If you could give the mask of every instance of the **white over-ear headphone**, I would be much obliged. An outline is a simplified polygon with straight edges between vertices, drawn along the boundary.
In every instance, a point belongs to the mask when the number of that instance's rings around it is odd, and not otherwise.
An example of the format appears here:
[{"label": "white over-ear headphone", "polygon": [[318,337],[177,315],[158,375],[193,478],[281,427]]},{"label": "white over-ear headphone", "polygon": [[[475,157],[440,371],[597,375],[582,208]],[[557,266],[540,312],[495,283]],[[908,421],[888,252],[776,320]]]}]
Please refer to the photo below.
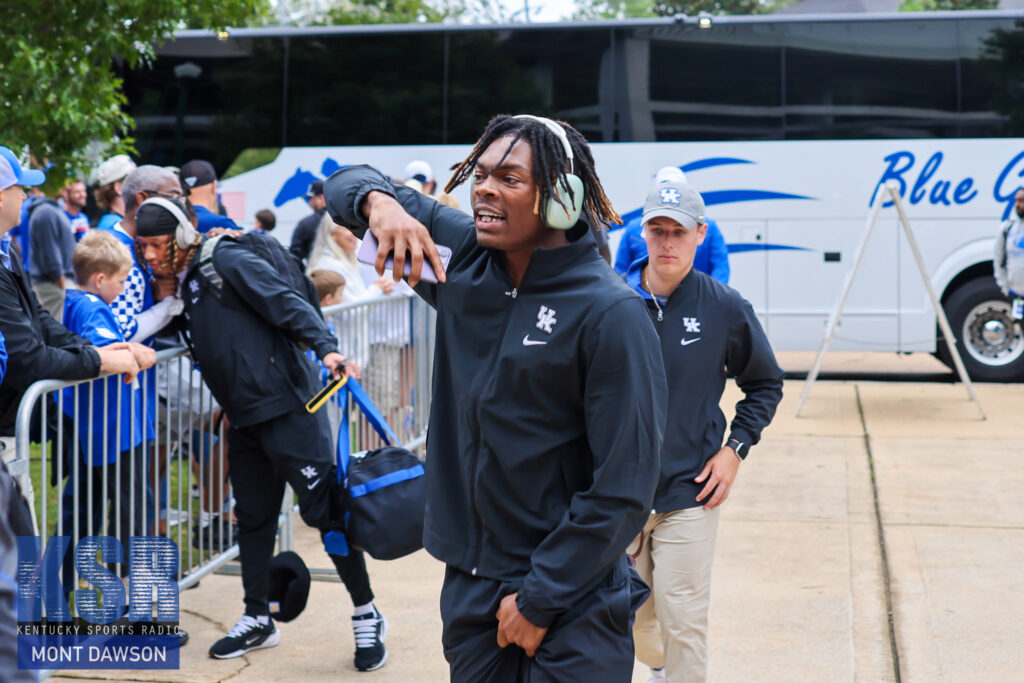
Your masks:
[{"label": "white over-ear headphone", "polygon": [[567,230],[575,226],[579,219],[584,201],[584,190],[583,181],[574,173],[574,155],[566,133],[563,127],[552,119],[526,114],[513,117],[531,119],[542,124],[558,137],[562,144],[570,166],[570,171],[566,173],[561,181],[556,182],[555,195],[546,202],[543,208],[541,217],[545,225],[554,229]]},{"label": "white over-ear headphone", "polygon": [[178,225],[175,231],[175,239],[177,247],[181,249],[187,249],[192,246],[195,241],[197,236],[197,232],[195,228],[184,213],[179,205],[167,199],[160,197],[150,197],[143,202],[140,207],[150,204],[160,206],[170,212],[178,221]]}]

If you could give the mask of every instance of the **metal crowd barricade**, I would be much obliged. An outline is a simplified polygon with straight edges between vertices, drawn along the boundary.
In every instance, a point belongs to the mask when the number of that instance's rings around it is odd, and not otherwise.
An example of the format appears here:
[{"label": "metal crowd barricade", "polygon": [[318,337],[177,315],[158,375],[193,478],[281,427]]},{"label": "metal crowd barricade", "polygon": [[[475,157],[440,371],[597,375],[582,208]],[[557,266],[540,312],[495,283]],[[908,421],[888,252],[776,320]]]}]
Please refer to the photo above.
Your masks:
[{"label": "metal crowd barricade", "polygon": [[[37,533],[44,537],[70,536],[68,559],[81,538],[88,535],[111,535],[121,540],[126,550],[131,535],[163,535],[175,540],[179,549],[178,586],[185,589],[239,554],[232,529],[232,495],[227,479],[226,424],[216,403],[193,368],[186,349],[176,348],[158,352],[156,366],[139,375],[132,387],[124,388],[120,377],[109,376],[75,382],[46,380],[34,383],[22,398],[17,415],[14,464],[17,471],[28,472],[34,456],[39,462],[33,477],[32,509]],[[65,577],[72,578],[66,589],[78,585],[72,562],[68,561]],[[31,441],[39,443],[39,455],[32,456]]]},{"label": "metal crowd barricade", "polygon": [[[211,572],[238,574],[237,566],[227,564],[239,554],[232,523],[233,496],[227,478],[227,421],[193,366],[186,348],[159,351],[155,367],[137,376],[137,387],[122,389],[120,376],[73,382],[47,379],[34,384],[25,392],[16,417],[15,458],[8,465],[29,496],[39,536],[71,536],[71,550],[84,535],[112,535],[126,542],[129,535],[164,535],[176,541],[180,555],[177,579],[181,591]],[[340,351],[360,363],[364,386],[405,447],[424,452],[431,386],[435,314],[422,300],[405,294],[325,308],[324,315],[339,340]],[[358,410],[349,411],[352,453],[379,447],[381,441]],[[287,487],[279,523],[279,549],[294,548],[294,494]],[[333,400],[325,406],[336,438],[342,414],[339,402]],[[117,452],[108,464],[92,465],[105,460],[110,452]],[[41,445],[39,454],[32,456],[32,441]],[[333,571],[312,570],[335,578]],[[151,424],[152,435],[141,432]],[[35,456],[38,468],[29,466]]]},{"label": "metal crowd barricade", "polygon": [[[426,428],[429,412],[434,341],[435,312],[419,298],[410,295],[394,294],[364,301],[329,307],[322,312],[338,340],[340,353],[358,362],[362,370],[361,383],[404,446],[413,451],[422,451],[425,444]],[[367,421],[356,411],[350,411],[352,445],[351,452],[366,451],[383,445]],[[331,401],[326,407],[335,436],[341,419],[340,402]]]}]

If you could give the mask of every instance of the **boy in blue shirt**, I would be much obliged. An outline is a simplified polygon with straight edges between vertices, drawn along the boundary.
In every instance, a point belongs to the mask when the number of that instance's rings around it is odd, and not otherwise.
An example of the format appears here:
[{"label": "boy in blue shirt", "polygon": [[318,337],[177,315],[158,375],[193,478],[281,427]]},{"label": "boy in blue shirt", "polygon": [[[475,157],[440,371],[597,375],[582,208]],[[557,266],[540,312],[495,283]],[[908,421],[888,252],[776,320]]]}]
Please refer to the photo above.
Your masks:
[{"label": "boy in blue shirt", "polygon": [[[62,497],[63,536],[77,534],[77,538],[104,533],[121,539],[127,553],[127,540],[130,536],[147,534],[144,517],[146,457],[146,442],[155,438],[153,426],[144,409],[138,381],[120,382],[117,376],[63,389],[62,411],[74,419],[79,439],[68,470],[69,478]],[[97,230],[88,232],[73,251],[72,264],[79,290],[69,290],[65,301],[64,324],[70,330],[100,347],[126,341],[109,305],[121,292],[134,262],[132,254],[112,233]],[[155,352],[141,344],[130,344],[142,370],[155,364]],[[65,563],[64,591],[73,589],[70,563]],[[77,509],[79,517],[78,529],[73,531],[73,513]],[[104,517],[108,525],[103,532]]]}]

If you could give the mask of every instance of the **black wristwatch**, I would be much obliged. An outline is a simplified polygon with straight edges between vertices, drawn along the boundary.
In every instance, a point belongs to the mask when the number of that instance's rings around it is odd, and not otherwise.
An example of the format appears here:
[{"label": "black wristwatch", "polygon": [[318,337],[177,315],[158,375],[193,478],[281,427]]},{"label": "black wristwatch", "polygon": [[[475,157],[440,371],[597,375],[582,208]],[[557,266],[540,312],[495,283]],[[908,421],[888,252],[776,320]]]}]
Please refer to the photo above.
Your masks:
[{"label": "black wristwatch", "polygon": [[741,460],[745,459],[749,451],[750,445],[733,438],[729,438],[726,445],[735,451]]}]

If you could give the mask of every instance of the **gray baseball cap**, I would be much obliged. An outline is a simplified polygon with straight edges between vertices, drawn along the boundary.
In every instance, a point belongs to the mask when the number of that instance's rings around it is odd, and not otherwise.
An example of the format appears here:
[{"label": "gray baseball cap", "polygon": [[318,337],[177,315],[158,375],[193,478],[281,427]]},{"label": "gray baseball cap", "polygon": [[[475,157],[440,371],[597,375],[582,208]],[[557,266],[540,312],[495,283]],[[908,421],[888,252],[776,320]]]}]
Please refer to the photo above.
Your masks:
[{"label": "gray baseball cap", "polygon": [[674,220],[688,230],[695,228],[697,224],[706,222],[705,215],[705,204],[700,194],[691,186],[683,182],[672,181],[660,183],[654,186],[648,194],[644,204],[642,219],[643,224],[656,217],[666,217]]}]

